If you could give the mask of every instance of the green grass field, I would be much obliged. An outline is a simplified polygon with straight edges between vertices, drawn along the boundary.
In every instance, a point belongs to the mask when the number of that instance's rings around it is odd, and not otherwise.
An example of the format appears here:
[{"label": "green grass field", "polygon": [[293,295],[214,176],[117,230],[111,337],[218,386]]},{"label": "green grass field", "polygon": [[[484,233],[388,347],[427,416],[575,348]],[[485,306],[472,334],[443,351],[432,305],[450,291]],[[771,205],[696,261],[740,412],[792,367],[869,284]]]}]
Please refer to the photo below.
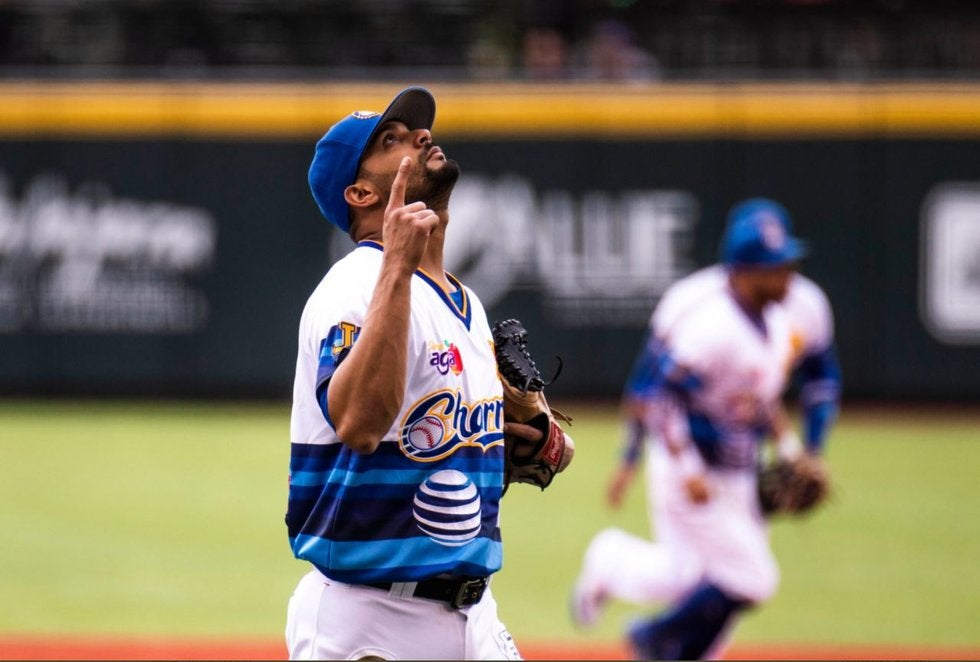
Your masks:
[{"label": "green grass field", "polygon": [[[0,401],[0,531],[0,632],[281,636],[287,598],[305,566],[291,557],[283,522],[287,487],[288,404],[56,402]],[[980,480],[980,413],[898,409],[845,410],[827,454],[837,489],[832,503],[809,519],[777,521],[772,533],[784,576],[778,596],[745,619],[736,634],[736,642],[900,643],[958,646],[980,646]],[[578,450],[574,464],[545,493],[521,484],[507,494],[502,518],[506,564],[493,583],[502,617],[518,640],[616,640],[626,620],[644,610],[617,603],[594,631],[575,631],[567,618],[566,597],[589,537],[603,526],[618,526],[641,535],[648,530],[642,488],[637,484],[625,509],[611,513],[603,503],[604,487],[616,458],[621,430],[613,408],[559,403],[577,417],[572,429]]]}]

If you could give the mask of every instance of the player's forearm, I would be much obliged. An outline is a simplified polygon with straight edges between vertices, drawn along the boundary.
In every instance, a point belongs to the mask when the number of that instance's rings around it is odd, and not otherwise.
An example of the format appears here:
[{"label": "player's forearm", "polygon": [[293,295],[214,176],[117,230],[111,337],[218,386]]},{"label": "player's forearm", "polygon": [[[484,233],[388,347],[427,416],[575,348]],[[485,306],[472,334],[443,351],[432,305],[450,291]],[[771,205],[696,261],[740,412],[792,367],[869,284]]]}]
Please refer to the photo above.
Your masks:
[{"label": "player's forearm", "polygon": [[402,406],[406,384],[407,343],[410,312],[411,279],[383,270],[380,276],[359,337],[345,361],[339,366],[331,381],[328,396],[330,417],[340,439],[355,450],[364,453],[373,452],[393,423]]},{"label": "player's forearm", "polygon": [[805,441],[807,449],[812,453],[821,453],[827,435],[837,415],[841,391],[841,371],[834,346],[832,345],[821,352],[815,353],[805,358],[801,366],[801,396],[804,418]]},{"label": "player's forearm", "polygon": [[838,399],[826,399],[805,404],[804,408],[805,430],[805,444],[808,451],[814,454],[822,453],[825,440],[831,427],[836,419],[839,408]]},{"label": "player's forearm", "polygon": [[657,380],[657,364],[662,346],[655,337],[648,335],[643,346],[634,361],[624,387],[624,398],[631,398],[640,397],[650,389]]},{"label": "player's forearm", "polygon": [[641,418],[637,417],[630,417],[625,422],[625,435],[621,457],[621,465],[624,467],[634,467],[638,462],[641,456],[646,432],[645,426]]}]

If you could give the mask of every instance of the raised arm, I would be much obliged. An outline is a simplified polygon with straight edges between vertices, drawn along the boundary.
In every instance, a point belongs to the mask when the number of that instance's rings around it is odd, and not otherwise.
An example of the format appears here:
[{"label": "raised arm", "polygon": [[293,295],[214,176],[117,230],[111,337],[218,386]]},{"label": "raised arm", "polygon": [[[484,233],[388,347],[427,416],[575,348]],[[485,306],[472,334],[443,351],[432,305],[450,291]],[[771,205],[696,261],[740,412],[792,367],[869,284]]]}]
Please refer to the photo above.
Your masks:
[{"label": "raised arm", "polygon": [[429,236],[438,223],[438,216],[421,201],[405,205],[405,190],[412,159],[405,157],[400,164],[391,189],[391,193],[384,217],[384,251],[381,270],[360,332],[348,355],[333,374],[327,395],[329,417],[340,439],[356,451],[366,453],[374,451],[394,421],[402,406],[406,385],[407,344],[411,311],[411,280],[423,256]]}]

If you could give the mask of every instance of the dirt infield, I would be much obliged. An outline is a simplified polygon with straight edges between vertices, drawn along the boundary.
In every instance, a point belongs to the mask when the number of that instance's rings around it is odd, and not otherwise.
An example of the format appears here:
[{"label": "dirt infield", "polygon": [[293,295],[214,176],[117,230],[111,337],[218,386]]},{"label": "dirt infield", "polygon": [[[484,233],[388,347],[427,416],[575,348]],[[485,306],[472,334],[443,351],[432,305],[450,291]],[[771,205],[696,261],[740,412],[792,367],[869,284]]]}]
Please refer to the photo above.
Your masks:
[{"label": "dirt infield", "polygon": [[[264,638],[178,638],[40,635],[9,635],[0,635],[0,660],[269,660],[286,659],[286,649],[281,641]],[[772,644],[737,644],[726,652],[723,659],[780,660],[980,660],[980,647],[975,648],[896,645]],[[615,643],[587,642],[538,642],[519,642],[520,649],[526,660],[630,660],[628,649]]]}]

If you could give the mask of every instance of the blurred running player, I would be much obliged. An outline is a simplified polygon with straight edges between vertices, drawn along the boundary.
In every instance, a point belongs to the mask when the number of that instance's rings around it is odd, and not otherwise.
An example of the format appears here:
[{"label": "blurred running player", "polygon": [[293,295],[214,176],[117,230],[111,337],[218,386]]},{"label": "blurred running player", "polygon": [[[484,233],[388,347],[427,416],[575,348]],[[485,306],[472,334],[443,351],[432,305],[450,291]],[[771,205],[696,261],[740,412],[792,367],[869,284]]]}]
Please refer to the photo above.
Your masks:
[{"label": "blurred running player", "polygon": [[[638,657],[695,659],[712,654],[734,615],[748,606],[761,603],[775,591],[778,572],[768,547],[766,527],[755,497],[755,468],[762,439],[775,438],[778,452],[788,457],[803,452],[819,454],[837,409],[841,382],[833,345],[833,324],[829,304],[820,289],[793,268],[804,252],[802,244],[790,235],[789,216],[781,205],[765,199],[751,199],[733,207],[722,243],[722,263],[702,270],[676,283],[663,297],[651,318],[651,333],[637,361],[623,397],[629,441],[607,495],[612,506],[618,506],[633,477],[646,439],[649,450],[649,496],[657,543],[612,528],[602,532],[590,544],[573,597],[573,619],[585,626],[596,620],[605,601],[613,597],[642,604],[672,602],[674,610],[635,628],[629,634]],[[799,372],[805,424],[805,444],[793,432],[781,402],[789,369]]]}]

